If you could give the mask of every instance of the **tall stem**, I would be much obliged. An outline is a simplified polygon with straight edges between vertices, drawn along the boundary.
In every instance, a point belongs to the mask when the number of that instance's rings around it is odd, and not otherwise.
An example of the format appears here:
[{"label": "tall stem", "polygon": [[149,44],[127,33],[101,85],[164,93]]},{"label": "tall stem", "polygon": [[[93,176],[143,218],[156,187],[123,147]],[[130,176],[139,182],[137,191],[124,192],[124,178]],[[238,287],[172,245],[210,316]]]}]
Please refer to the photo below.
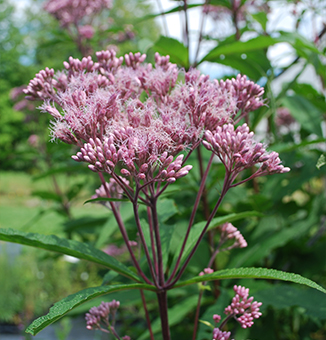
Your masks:
[{"label": "tall stem", "polygon": [[162,292],[157,293],[157,295],[159,306],[160,315],[163,340],[170,340],[170,332],[168,318],[168,311],[167,298],[167,294],[166,290],[160,291]]},{"label": "tall stem", "polygon": [[140,292],[144,309],[145,313],[145,315],[149,331],[151,340],[154,340],[154,337],[152,329],[151,324],[147,307],[146,300],[144,295],[143,290],[140,290]]},{"label": "tall stem", "polygon": [[[139,275],[144,279],[146,283],[153,285],[153,284],[146,276],[141,269],[137,260],[133,252],[129,243],[129,238],[122,220],[120,214],[116,208],[114,202],[109,202],[111,206],[112,211],[114,215],[123,238],[130,255],[133,263],[137,270]],[[110,197],[110,194],[107,188],[105,180],[103,174],[99,172],[98,174],[105,189],[107,196]]]},{"label": "tall stem", "polygon": [[156,243],[157,254],[158,266],[158,277],[160,286],[163,287],[165,282],[164,277],[163,257],[162,250],[161,240],[159,230],[159,226],[157,210],[157,198],[153,198],[151,207],[152,213],[153,225]]},{"label": "tall stem", "polygon": [[160,287],[157,281],[157,279],[153,266],[149,253],[147,245],[144,236],[140,221],[138,210],[137,200],[139,192],[139,191],[138,187],[136,190],[135,199],[133,203],[133,207],[136,225],[145,254],[148,264],[154,283],[156,287]]}]

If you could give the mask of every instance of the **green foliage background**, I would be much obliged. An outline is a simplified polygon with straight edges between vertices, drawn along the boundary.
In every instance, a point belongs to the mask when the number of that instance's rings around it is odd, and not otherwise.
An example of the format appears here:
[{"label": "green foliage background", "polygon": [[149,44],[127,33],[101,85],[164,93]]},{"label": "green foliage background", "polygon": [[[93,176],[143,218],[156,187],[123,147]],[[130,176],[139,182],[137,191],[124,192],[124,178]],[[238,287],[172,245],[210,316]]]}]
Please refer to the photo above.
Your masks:
[{"label": "green foliage background", "polygon": [[[265,86],[266,105],[249,116],[250,127],[256,129],[262,121],[268,126],[263,138],[271,150],[279,152],[283,163],[291,168],[291,173],[262,178],[233,189],[227,195],[219,212],[219,217],[242,213],[242,217],[233,221],[249,243],[247,248],[219,254],[216,263],[217,270],[244,267],[262,267],[297,273],[326,287],[326,166],[317,164],[326,152],[325,125],[326,106],[325,101],[325,31],[318,46],[297,32],[267,32],[268,15],[262,11],[247,16],[240,33],[255,32],[255,37],[246,41],[238,40],[236,34],[217,39],[208,33],[203,39],[216,44],[197,64],[205,62],[222,64],[232,67],[235,75],[240,72]],[[48,143],[48,117],[26,107],[21,112],[12,108],[15,103],[10,97],[11,89],[28,83],[35,73],[46,66],[60,69],[69,56],[82,57],[70,39],[51,17],[40,10],[42,1],[35,1],[27,10],[21,23],[14,15],[14,8],[8,0],[1,0],[0,5],[0,101],[1,227],[13,227],[22,231],[49,234],[87,243],[99,249],[110,243],[123,245],[112,215],[99,207],[81,207],[99,184],[84,167],[69,160],[73,151],[66,145]],[[261,281],[250,279],[227,279],[205,291],[200,318],[212,323],[212,314],[221,313],[232,297],[231,287],[234,283],[245,285],[258,301],[263,301],[263,316],[250,330],[236,329],[235,324],[230,326],[237,339],[326,339],[325,316],[325,296],[318,291],[277,282],[273,280]],[[126,279],[91,264],[66,265],[61,257],[46,256],[24,248],[23,266],[10,265],[4,251],[0,257],[1,285],[5,291],[0,302],[0,321],[28,322],[36,316],[43,314],[53,302],[86,287],[113,283],[126,284]],[[160,29],[149,19],[152,8],[145,2],[116,1],[113,11],[109,14],[114,23],[107,32],[95,36],[91,43],[95,51],[104,48],[111,42],[105,38],[132,22],[136,33],[135,38],[119,45],[119,55],[131,51],[146,52],[152,61],[155,51],[170,55],[172,61],[187,69],[192,65],[186,44],[160,34]],[[166,263],[171,264],[186,226],[187,217],[192,208],[193,197],[200,182],[200,170],[192,157],[193,171],[173,187],[175,191],[162,201],[162,228],[166,230]],[[170,291],[169,297],[171,305],[170,317],[174,337],[182,339],[190,338],[199,287],[192,285]],[[103,300],[119,299],[126,310],[121,311],[122,329],[132,328],[138,339],[148,338],[144,328],[140,297],[133,291],[97,298],[78,307],[70,315],[78,315]],[[274,68],[268,57],[268,48],[280,42],[287,42],[295,52],[294,62],[287,67]],[[209,242],[204,239],[183,280],[190,279],[206,267],[209,257]],[[218,196],[224,171],[219,164],[214,164],[208,182],[208,196],[211,210]],[[321,81],[322,89],[317,89],[310,84],[299,81],[299,77],[308,65]],[[296,123],[281,127],[277,124],[277,111],[280,107],[288,109]],[[136,237],[130,205],[124,204],[122,208],[127,230]],[[210,339],[212,330],[206,325],[201,323],[197,339]],[[277,93],[271,89],[277,78],[282,79],[282,89]],[[37,145],[28,145],[27,140],[33,133],[39,137]],[[75,272],[74,279],[57,281],[58,276],[67,278],[67,272]],[[35,271],[26,269],[25,262],[32,262],[39,268]],[[230,7],[230,1],[211,1],[212,4]],[[84,283],[80,278],[80,273],[86,271],[89,277]],[[149,312],[154,313],[156,306],[154,301],[149,303]],[[287,76],[298,64],[299,68],[295,76]],[[149,302],[154,298],[152,292],[145,292]],[[44,280],[36,278],[40,271],[45,273]],[[219,299],[213,293],[217,286],[219,290]],[[196,221],[203,221],[203,210]],[[304,15],[303,11],[298,17],[299,24]],[[108,13],[103,13],[101,20],[106,20]],[[178,3],[173,11],[181,11]],[[203,156],[206,161],[208,156],[203,149]],[[24,277],[23,282],[17,281],[17,277]],[[40,290],[46,292],[41,299]]]}]

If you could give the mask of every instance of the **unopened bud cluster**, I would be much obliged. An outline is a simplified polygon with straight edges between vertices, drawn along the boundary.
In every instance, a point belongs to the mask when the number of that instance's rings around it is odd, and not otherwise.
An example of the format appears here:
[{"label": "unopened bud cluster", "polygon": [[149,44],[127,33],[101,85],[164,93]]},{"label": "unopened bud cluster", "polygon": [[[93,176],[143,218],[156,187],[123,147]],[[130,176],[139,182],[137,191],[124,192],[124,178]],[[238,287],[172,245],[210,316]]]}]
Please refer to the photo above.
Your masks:
[{"label": "unopened bud cluster", "polygon": [[249,289],[244,287],[235,285],[234,287],[235,297],[233,297],[232,302],[224,311],[226,315],[231,315],[240,323],[242,328],[248,328],[252,326],[254,319],[258,319],[262,314],[259,310],[259,308],[263,303],[254,301],[254,297],[249,297]]},{"label": "unopened bud cluster", "polygon": [[221,243],[223,243],[227,240],[234,240],[234,242],[231,248],[242,248],[247,247],[247,243],[240,231],[230,223],[225,223],[220,227],[221,233]]},{"label": "unopened bud cluster", "polygon": [[226,168],[228,172],[232,174],[232,183],[237,176],[237,175],[244,170],[257,165],[260,167],[251,178],[276,173],[284,173],[290,171],[290,169],[283,166],[276,152],[268,153],[262,143],[257,143],[254,139],[254,133],[250,131],[246,123],[235,128],[233,124],[226,124],[218,127],[212,132],[208,130],[205,133],[205,139],[202,144],[209,150],[216,154]]},{"label": "unopened bud cluster", "polygon": [[107,325],[109,321],[109,315],[111,315],[111,318],[114,318],[116,311],[119,307],[121,302],[117,301],[114,300],[110,302],[103,302],[97,307],[92,307],[89,311],[89,313],[86,313],[85,319],[87,324],[86,328],[90,330],[95,329],[101,328],[100,322],[104,322],[106,326]]}]

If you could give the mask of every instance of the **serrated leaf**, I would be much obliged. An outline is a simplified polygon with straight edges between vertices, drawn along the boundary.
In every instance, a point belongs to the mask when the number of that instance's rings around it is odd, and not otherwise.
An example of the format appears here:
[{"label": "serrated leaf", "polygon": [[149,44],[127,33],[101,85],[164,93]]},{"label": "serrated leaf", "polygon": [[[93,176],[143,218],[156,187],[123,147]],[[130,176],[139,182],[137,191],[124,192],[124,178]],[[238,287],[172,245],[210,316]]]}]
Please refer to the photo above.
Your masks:
[{"label": "serrated leaf", "polygon": [[224,279],[250,278],[263,279],[271,279],[278,280],[287,281],[304,285],[318,290],[326,294],[326,290],[322,287],[316,283],[308,279],[297,274],[285,272],[273,269],[261,268],[233,268],[231,269],[227,269],[215,272],[211,274],[207,274],[203,276],[199,276],[192,278],[192,279],[177,283],[173,288],[176,288],[205,281],[219,280]]},{"label": "serrated leaf", "polygon": [[175,39],[163,36],[160,36],[159,40],[154,44],[153,48],[154,50],[162,55],[169,55],[170,57],[170,61],[179,65],[187,69],[189,66],[189,59],[188,50],[182,43]]},{"label": "serrated leaf", "polygon": [[94,298],[102,295],[120,291],[134,289],[155,290],[155,287],[147,284],[122,284],[124,285],[94,287],[85,289],[77,293],[71,295],[54,304],[50,309],[49,313],[35,320],[25,331],[35,336],[38,333],[49,325],[58,320],[66,314],[75,308],[88,301]]},{"label": "serrated leaf", "polygon": [[323,166],[326,164],[326,158],[324,154],[322,154],[319,158],[317,162],[316,166],[318,170]]},{"label": "serrated leaf", "polygon": [[117,272],[122,275],[139,282],[142,281],[136,274],[123,264],[111,256],[98,249],[95,248],[90,245],[73,240],[69,240],[58,237],[54,235],[45,235],[34,233],[27,233],[11,229],[6,229],[0,228],[0,240],[27,245],[68,255],[81,259],[87,260],[104,266]]}]

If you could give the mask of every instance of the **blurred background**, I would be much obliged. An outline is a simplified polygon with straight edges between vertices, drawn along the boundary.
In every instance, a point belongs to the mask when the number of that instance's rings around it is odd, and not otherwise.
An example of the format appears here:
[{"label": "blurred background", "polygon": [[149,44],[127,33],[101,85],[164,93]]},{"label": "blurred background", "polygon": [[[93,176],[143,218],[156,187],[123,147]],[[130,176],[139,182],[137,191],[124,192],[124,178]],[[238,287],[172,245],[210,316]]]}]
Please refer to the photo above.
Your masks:
[{"label": "blurred background", "polygon": [[[223,79],[234,77],[240,72],[265,88],[266,105],[250,115],[247,122],[260,138],[279,154],[284,164],[293,170],[285,175],[262,178],[234,189],[224,200],[220,214],[253,210],[261,212],[262,216],[240,221],[237,226],[248,241],[248,248],[220,255],[217,261],[219,269],[244,266],[258,266],[283,270],[300,274],[326,287],[326,107],[325,100],[326,2],[309,0],[283,1],[234,0],[206,1],[157,1],[117,0],[90,17],[85,16],[73,25],[65,22],[45,5],[50,1],[32,0],[0,0],[0,227],[60,236],[90,243],[121,259],[125,256],[122,241],[112,224],[111,215],[100,205],[84,203],[100,184],[85,166],[70,160],[75,148],[60,142],[50,142],[49,129],[50,117],[36,108],[41,104],[26,100],[22,91],[38,71],[47,67],[59,70],[69,57],[80,58],[108,48],[114,48],[118,55],[139,51],[148,55],[148,61],[153,62],[155,52],[171,55],[171,61],[186,69],[195,66],[212,78]],[[46,312],[53,302],[81,289],[102,283],[105,272],[92,264],[30,248],[0,241],[0,339],[24,338],[23,331],[30,321]],[[326,300],[320,292],[294,286],[245,280],[257,300],[263,302],[263,317],[252,330],[238,330],[237,339],[326,339]],[[85,326],[79,319],[65,318],[46,334],[41,332],[38,339],[73,339]],[[140,298],[131,292],[117,297],[126,305],[124,328],[132,324],[127,313],[141,317],[139,312]],[[178,218],[182,218],[189,208],[183,198],[178,196]],[[192,306],[188,300],[184,308],[184,321],[191,326]],[[216,305],[207,309],[202,319],[207,321],[216,310]],[[205,267],[199,260],[191,264],[194,274]],[[80,316],[97,302],[93,302],[73,313]],[[198,339],[210,338],[202,324]],[[86,337],[100,339],[102,335],[89,332]],[[187,300],[182,295],[174,297],[178,303]],[[187,338],[189,333],[180,330],[180,339]],[[215,171],[219,176],[222,171],[216,163]],[[144,324],[131,326],[140,331]],[[132,219],[127,210],[125,220]]]}]

